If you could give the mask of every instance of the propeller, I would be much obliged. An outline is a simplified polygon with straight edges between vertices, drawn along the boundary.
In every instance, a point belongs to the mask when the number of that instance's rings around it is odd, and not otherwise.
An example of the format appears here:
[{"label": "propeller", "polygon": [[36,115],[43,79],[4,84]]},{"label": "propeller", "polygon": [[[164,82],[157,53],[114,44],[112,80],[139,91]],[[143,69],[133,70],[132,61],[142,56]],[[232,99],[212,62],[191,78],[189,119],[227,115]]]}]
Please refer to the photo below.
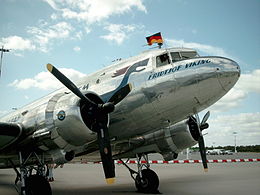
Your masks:
[{"label": "propeller", "polygon": [[210,114],[209,110],[204,116],[201,123],[200,122],[199,115],[196,113],[195,115],[197,123],[199,134],[198,140],[199,148],[200,153],[204,169],[205,172],[209,171],[208,170],[206,154],[206,150],[203,136],[202,131],[203,130],[209,127],[208,123],[205,122],[209,119]]},{"label": "propeller", "polygon": [[72,92],[82,100],[84,106],[86,106],[93,117],[93,122],[91,125],[91,130],[97,133],[97,139],[101,158],[104,172],[107,183],[110,184],[114,183],[115,179],[115,169],[114,162],[112,158],[112,153],[107,122],[106,118],[107,114],[114,111],[115,105],[125,98],[131,90],[131,84],[128,84],[121,88],[115,91],[115,93],[110,97],[108,101],[104,103],[98,104],[88,98],[79,90],[75,84],[71,81],[56,68],[52,64],[47,64],[47,70],[51,73],[64,85]]},{"label": "propeller", "polygon": [[130,84],[131,83],[127,84],[123,87],[118,90],[109,98],[108,102],[112,102],[115,106],[118,103],[127,96],[132,89],[132,85]]}]

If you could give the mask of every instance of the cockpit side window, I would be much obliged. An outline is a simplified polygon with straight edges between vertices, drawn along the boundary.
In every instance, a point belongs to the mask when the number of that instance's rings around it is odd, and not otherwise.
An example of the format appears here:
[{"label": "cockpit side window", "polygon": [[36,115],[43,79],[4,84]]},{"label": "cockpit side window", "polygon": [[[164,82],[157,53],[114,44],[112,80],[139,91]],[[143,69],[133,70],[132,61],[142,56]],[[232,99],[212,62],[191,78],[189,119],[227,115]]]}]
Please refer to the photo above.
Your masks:
[{"label": "cockpit side window", "polygon": [[171,52],[172,62],[175,62],[181,60],[181,58],[179,52]]},{"label": "cockpit side window", "polygon": [[181,57],[183,60],[186,59],[192,58],[199,57],[198,53],[195,51],[191,51],[187,52],[180,52],[181,56]]},{"label": "cockpit side window", "polygon": [[169,64],[170,64],[170,60],[168,54],[166,53],[164,54],[163,54],[159,56],[156,57],[156,66],[158,67],[163,66]]}]

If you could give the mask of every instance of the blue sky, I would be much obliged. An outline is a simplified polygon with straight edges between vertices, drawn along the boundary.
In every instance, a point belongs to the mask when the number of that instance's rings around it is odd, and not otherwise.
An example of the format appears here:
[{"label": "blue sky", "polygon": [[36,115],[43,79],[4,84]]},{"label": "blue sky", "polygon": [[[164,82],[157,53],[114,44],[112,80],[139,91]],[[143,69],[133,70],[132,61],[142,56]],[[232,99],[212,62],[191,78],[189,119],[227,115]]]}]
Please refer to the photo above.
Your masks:
[{"label": "blue sky", "polygon": [[0,8],[0,44],[12,51],[4,54],[2,73],[0,80],[0,116],[5,114],[51,92],[61,85],[46,71],[45,64],[51,63],[60,68],[69,77],[74,80],[110,64],[114,59],[131,57],[148,48],[142,46],[146,43],[145,36],[161,31],[167,47],[190,47],[198,50],[201,55],[217,55],[232,58],[238,62],[242,70],[241,78],[237,84],[221,101],[209,108],[211,115],[209,120],[210,128],[206,137],[206,145],[234,145],[234,137],[231,132],[237,131],[238,145],[260,144],[260,37],[260,0],[231,0],[227,1],[223,0],[214,1],[206,0],[100,0],[93,1],[87,0],[22,0],[2,0]]}]

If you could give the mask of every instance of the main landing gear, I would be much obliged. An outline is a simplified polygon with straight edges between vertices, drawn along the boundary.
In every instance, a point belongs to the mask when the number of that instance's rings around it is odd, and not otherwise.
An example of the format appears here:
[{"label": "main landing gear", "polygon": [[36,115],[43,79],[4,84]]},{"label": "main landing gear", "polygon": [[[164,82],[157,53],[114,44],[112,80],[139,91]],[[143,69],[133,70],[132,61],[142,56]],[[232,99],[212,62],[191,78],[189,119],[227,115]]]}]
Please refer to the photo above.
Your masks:
[{"label": "main landing gear", "polygon": [[124,165],[126,166],[135,182],[135,186],[136,186],[138,192],[145,193],[155,194],[159,194],[158,188],[159,186],[159,179],[157,175],[154,171],[150,169],[150,166],[147,154],[139,154],[141,155],[137,155],[137,165],[138,171],[135,171],[128,166],[125,162],[121,160]]},{"label": "main landing gear", "polygon": [[[17,177],[15,181],[16,188],[19,194],[22,195],[52,195],[52,193],[50,185],[46,178],[46,172],[44,162],[44,158],[43,156],[39,156],[34,152],[32,152],[27,155],[22,154],[22,152],[19,152],[20,170],[21,171],[18,171],[13,162],[10,161],[13,166],[14,169],[17,174]],[[39,163],[35,166],[30,166],[26,165],[29,159],[34,157],[31,156],[34,156],[36,161]]]}]

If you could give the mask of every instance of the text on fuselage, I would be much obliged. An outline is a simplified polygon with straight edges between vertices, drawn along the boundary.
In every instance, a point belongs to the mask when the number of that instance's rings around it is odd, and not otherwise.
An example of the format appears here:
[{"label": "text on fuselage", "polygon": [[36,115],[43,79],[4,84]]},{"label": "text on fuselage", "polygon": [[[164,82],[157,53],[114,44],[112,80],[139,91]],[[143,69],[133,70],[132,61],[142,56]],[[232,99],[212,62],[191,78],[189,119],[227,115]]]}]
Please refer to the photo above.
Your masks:
[{"label": "text on fuselage", "polygon": [[212,62],[208,59],[206,60],[202,60],[194,61],[190,63],[184,64],[186,65],[181,65],[170,68],[167,69],[159,72],[154,73],[150,75],[149,74],[148,80],[150,80],[166,75],[176,72],[182,69],[186,69],[196,66],[203,64],[209,63]]}]

